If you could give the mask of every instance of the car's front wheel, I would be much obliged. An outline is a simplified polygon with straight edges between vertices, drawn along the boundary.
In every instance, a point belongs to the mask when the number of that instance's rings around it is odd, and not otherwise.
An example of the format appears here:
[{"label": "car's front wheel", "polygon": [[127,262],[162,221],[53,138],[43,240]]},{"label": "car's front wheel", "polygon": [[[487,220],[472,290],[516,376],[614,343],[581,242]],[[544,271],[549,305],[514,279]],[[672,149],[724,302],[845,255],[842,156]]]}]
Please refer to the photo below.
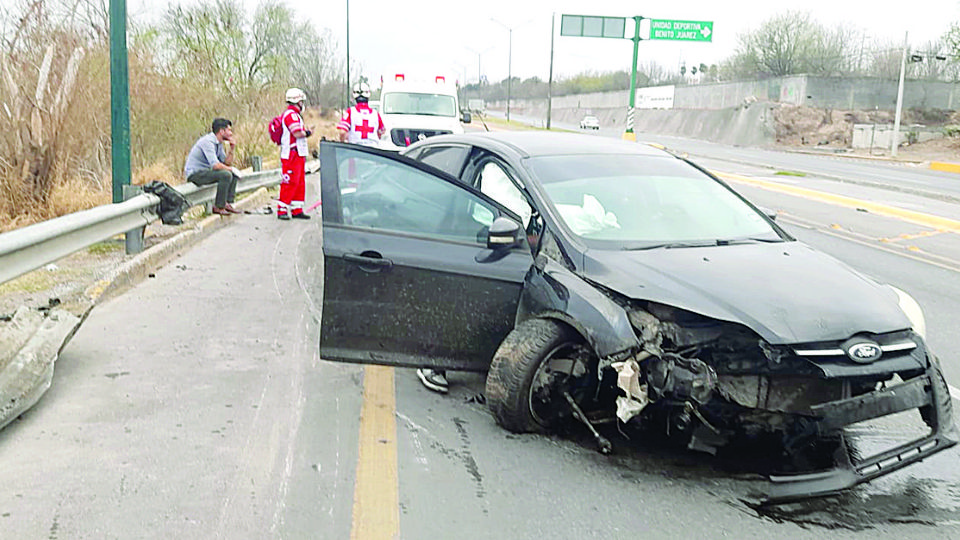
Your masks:
[{"label": "car's front wheel", "polygon": [[486,383],[486,397],[488,406],[499,425],[512,432],[546,432],[573,415],[565,394],[569,394],[579,405],[595,396],[597,359],[581,336],[572,328],[558,321],[546,319],[531,319],[520,324],[509,333],[498,349],[491,364]]}]

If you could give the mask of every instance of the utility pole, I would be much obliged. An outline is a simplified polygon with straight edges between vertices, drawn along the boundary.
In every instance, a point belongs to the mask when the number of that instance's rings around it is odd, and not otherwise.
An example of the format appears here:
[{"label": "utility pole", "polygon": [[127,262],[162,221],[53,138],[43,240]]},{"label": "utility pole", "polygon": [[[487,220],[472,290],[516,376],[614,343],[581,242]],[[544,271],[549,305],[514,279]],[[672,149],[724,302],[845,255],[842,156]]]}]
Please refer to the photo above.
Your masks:
[{"label": "utility pole", "polygon": [[349,0],[346,0],[346,90],[346,97],[344,109],[349,108],[351,100],[350,79],[350,65],[349,42],[350,44],[349,35]]},{"label": "utility pole", "polygon": [[908,32],[905,32],[904,44],[899,78],[898,93],[896,105],[896,110],[894,122],[894,127],[892,137],[891,156],[896,158],[899,144],[899,137],[904,87],[908,40]]}]

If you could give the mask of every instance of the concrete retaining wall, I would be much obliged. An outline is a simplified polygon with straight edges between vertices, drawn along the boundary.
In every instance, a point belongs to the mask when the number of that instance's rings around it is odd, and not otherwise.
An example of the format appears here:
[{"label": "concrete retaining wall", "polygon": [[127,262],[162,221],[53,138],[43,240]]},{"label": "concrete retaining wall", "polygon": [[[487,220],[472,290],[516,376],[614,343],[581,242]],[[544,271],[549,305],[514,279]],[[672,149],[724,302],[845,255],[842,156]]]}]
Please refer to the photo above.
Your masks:
[{"label": "concrete retaining wall", "polygon": [[[783,103],[821,108],[859,110],[895,110],[898,87],[897,81],[874,78],[846,78],[799,75],[757,81],[701,84],[675,87],[674,107],[688,109],[717,109],[735,106],[747,100],[773,101]],[[960,84],[934,81],[905,81],[903,103],[904,108],[919,108],[952,110],[960,108]]]},{"label": "concrete retaining wall", "polygon": [[[675,87],[672,109],[637,109],[635,115],[635,131],[699,138],[736,145],[761,145],[773,142],[775,134],[771,110],[777,103],[828,109],[867,110],[895,110],[897,82],[872,78],[843,78],[800,75],[757,81],[713,83]],[[625,128],[629,91],[610,92],[553,97],[552,121],[576,125],[586,115],[598,116],[602,127]],[[953,110],[960,107],[960,84],[929,81],[905,81],[903,107]],[[511,109],[513,114],[533,119],[544,127],[546,122],[546,99],[532,100],[514,100]],[[505,111],[505,102],[488,103],[488,109]]]},{"label": "concrete retaining wall", "polygon": [[[775,137],[772,109],[778,105],[767,102],[754,102],[735,107],[717,110],[637,109],[634,120],[635,131],[696,138],[732,145],[760,146],[772,143]],[[627,92],[570,96],[554,99],[551,115],[552,123],[578,125],[584,115],[593,115],[598,117],[603,128],[626,129],[626,108],[621,104],[617,104],[617,99],[626,100]],[[511,109],[513,115],[535,120],[536,124],[542,127],[546,124],[546,100],[514,100]],[[505,103],[488,103],[488,108],[495,110],[505,110]]]}]

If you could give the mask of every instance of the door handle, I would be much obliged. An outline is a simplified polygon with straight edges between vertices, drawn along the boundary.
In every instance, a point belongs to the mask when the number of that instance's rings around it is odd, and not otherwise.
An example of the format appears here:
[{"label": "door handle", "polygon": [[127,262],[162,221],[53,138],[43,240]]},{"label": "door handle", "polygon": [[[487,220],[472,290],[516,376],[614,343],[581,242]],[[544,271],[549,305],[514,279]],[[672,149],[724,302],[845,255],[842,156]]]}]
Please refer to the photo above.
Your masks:
[{"label": "door handle", "polygon": [[391,260],[382,258],[379,253],[373,252],[365,252],[362,254],[344,254],[343,259],[348,262],[353,263],[358,265],[362,271],[373,273],[392,269],[393,263]]}]

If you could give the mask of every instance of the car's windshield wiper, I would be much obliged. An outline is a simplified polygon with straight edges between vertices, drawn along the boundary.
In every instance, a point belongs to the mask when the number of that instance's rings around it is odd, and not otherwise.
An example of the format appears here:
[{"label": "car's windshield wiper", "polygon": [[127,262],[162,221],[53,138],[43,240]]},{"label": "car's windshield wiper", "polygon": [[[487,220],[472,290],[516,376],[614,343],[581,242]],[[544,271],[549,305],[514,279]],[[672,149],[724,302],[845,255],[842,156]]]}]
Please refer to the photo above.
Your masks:
[{"label": "car's windshield wiper", "polygon": [[778,237],[738,237],[740,238],[720,239],[716,239],[716,245],[720,246],[725,245],[759,243],[778,243],[786,241],[782,238]]},{"label": "car's windshield wiper", "polygon": [[659,249],[674,249],[685,248],[708,247],[716,246],[717,245],[716,241],[698,242],[675,242],[659,243],[637,246],[625,247],[624,250],[633,251],[639,251]]},{"label": "car's windshield wiper", "polygon": [[693,248],[722,246],[738,244],[761,243],[775,243],[784,242],[785,240],[781,238],[742,237],[738,238],[697,241],[668,242],[626,247],[623,249],[629,251],[639,251],[659,249],[670,249]]}]

